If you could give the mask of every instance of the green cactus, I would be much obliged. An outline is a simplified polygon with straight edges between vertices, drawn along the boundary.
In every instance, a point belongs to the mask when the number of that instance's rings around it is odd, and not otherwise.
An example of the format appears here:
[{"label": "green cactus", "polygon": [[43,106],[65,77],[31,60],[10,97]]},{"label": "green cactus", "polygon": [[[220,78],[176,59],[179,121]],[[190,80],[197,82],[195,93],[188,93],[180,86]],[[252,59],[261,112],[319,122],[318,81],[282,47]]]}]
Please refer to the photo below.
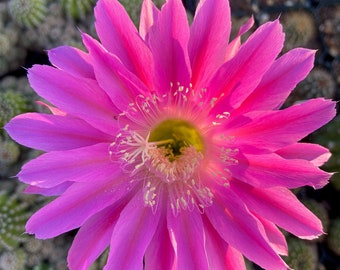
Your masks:
[{"label": "green cactus", "polygon": [[20,245],[19,244],[25,240],[24,229],[27,220],[31,213],[27,212],[27,205],[19,201],[15,195],[9,195],[2,191],[0,194],[0,245],[1,246],[8,250],[13,250]]},{"label": "green cactus", "polygon": [[309,99],[321,97],[331,99],[335,97],[336,85],[330,73],[326,69],[319,67],[315,67],[303,81],[298,84],[292,93],[288,98],[285,104],[288,105],[292,105],[299,102]]},{"label": "green cactus", "polygon": [[283,13],[280,21],[282,22],[284,31],[286,35],[285,42],[284,51],[287,51],[297,47],[310,47],[310,43],[317,38],[317,30],[313,14],[304,10],[294,10],[296,11],[291,11]]},{"label": "green cactus", "polygon": [[80,1],[76,0],[62,0],[62,5],[64,9],[68,15],[69,16],[74,19],[85,19],[87,13],[92,10],[96,1],[97,0],[84,0]]},{"label": "green cactus", "polygon": [[0,175],[5,175],[10,168],[10,165],[14,164],[19,159],[20,153],[20,149],[18,144],[13,141],[8,139],[9,140],[0,140]]},{"label": "green cactus", "polygon": [[19,270],[23,270],[25,265],[26,259],[27,257],[24,251],[20,249],[18,249],[13,251],[9,251],[3,252],[0,256],[0,269]]},{"label": "green cactus", "polygon": [[[311,136],[311,141],[315,143],[320,144],[328,148],[332,154],[330,159],[324,166],[324,170],[331,172],[338,172],[340,167],[340,142],[339,144],[340,138],[340,119],[338,116],[325,126],[316,132]],[[330,181],[333,186],[338,190],[340,190],[340,173],[335,173],[332,177]]]},{"label": "green cactus", "polygon": [[[323,227],[324,232],[328,232],[329,220],[328,212],[326,208],[323,204],[316,201],[312,199],[306,199],[302,200],[302,203],[312,212],[321,220]],[[318,241],[322,240],[324,237],[322,236],[318,238]]]},{"label": "green cactus", "polygon": [[42,23],[46,17],[47,5],[46,0],[9,0],[9,12],[15,22],[24,27],[31,28],[35,27]]},{"label": "green cactus", "polygon": [[295,237],[288,237],[287,240],[289,255],[283,258],[288,265],[293,269],[298,270],[309,270],[316,269],[318,261],[318,258],[316,246],[306,241],[299,239]]},{"label": "green cactus", "polygon": [[29,110],[29,103],[27,99],[24,95],[9,90],[4,92],[0,92],[0,127],[2,127],[12,118],[17,115],[27,111]]},{"label": "green cactus", "polygon": [[[143,0],[120,0],[121,4],[124,6],[133,22],[137,26],[139,25],[141,8]],[[153,1],[158,8],[160,8],[165,2],[165,0],[155,0],[157,1]]]},{"label": "green cactus", "polygon": [[340,218],[337,218],[331,222],[329,230],[329,234],[327,238],[328,245],[331,250],[337,255],[340,256]]}]

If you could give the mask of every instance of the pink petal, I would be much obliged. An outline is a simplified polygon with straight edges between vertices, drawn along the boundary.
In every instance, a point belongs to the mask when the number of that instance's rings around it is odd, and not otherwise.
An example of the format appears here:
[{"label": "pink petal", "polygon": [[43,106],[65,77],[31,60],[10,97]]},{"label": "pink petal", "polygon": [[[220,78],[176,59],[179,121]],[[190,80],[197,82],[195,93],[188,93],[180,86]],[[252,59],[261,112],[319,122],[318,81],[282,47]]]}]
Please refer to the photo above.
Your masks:
[{"label": "pink petal", "polygon": [[94,79],[93,69],[89,60],[88,54],[76,48],[68,46],[61,46],[48,51],[48,56],[51,63],[56,67],[69,73],[74,76],[76,76]]},{"label": "pink petal", "polygon": [[220,99],[211,112],[215,113],[221,113],[227,111],[231,112],[232,108],[236,108],[244,101],[260,82],[263,76],[273,63],[276,58],[283,47],[284,37],[281,26],[277,19],[276,21],[267,23],[258,28],[255,33],[250,36],[247,41],[243,44],[238,52],[231,60],[227,62],[219,69],[207,88],[213,96]]},{"label": "pink petal", "polygon": [[170,240],[169,232],[167,228],[166,213],[166,206],[161,209],[157,208],[157,211],[161,211],[162,215],[155,234],[148,247],[145,254],[145,269],[157,269],[161,268],[163,270],[171,270],[176,269],[175,262],[175,255],[174,250],[172,244]]},{"label": "pink petal", "polygon": [[69,188],[59,197],[35,213],[28,221],[26,225],[26,231],[30,234],[35,234],[36,237],[42,239],[51,238],[81,226],[85,221],[98,212],[127,195],[131,184],[128,179],[121,175],[121,171],[117,166],[116,170],[112,170],[112,172],[101,179],[96,179],[92,182],[84,183],[75,183]]},{"label": "pink petal", "polygon": [[86,47],[89,51],[90,57],[95,73],[95,75],[99,84],[105,91],[111,99],[115,106],[122,111],[126,111],[131,103],[135,101],[138,95],[146,96],[149,91],[141,81],[132,73],[126,69],[126,68],[116,56],[109,53],[94,39],[87,35],[83,35],[83,40]]},{"label": "pink petal", "polygon": [[5,129],[14,140],[25,146],[45,151],[54,151],[67,150],[91,145],[103,142],[112,142],[112,137],[97,130],[85,122],[79,119],[67,116],[52,115],[36,113],[27,113],[14,117],[5,127]]},{"label": "pink petal", "polygon": [[[295,143],[322,126],[331,120],[335,115],[335,102],[321,98],[318,98],[296,105],[290,107],[284,110],[260,113],[258,117],[249,115],[250,118],[247,124],[236,126],[234,130],[232,126],[226,127],[225,135],[235,137],[235,144],[242,146],[243,145],[250,145],[254,147],[265,148],[271,151],[275,151],[278,149]],[[233,123],[237,124],[237,118]],[[243,118],[248,116],[244,115]]]},{"label": "pink petal", "polygon": [[90,182],[96,179],[101,179],[106,175],[110,175],[112,171],[117,168],[117,164],[112,161],[109,154],[109,143],[103,143],[101,144],[79,148],[67,151],[53,151],[42,155],[24,165],[18,176],[21,181],[28,184],[45,188],[49,188],[61,184],[66,181],[81,182]]},{"label": "pink petal", "polygon": [[48,66],[34,65],[29,71],[28,76],[30,84],[39,95],[47,100],[60,109],[73,115],[80,117],[98,129],[111,134],[116,130],[117,122],[114,118],[119,112],[113,105],[106,93],[99,87],[96,81],[89,79],[74,77],[64,71]]},{"label": "pink petal", "polygon": [[287,256],[288,254],[288,248],[285,237],[282,232],[278,229],[276,225],[260,216],[255,214],[255,215],[259,221],[260,221],[264,228],[267,237],[271,244],[271,245],[276,252],[281,255]]},{"label": "pink petal", "polygon": [[277,187],[266,189],[253,187],[244,183],[237,181],[231,181],[231,187],[248,207],[252,211],[274,223],[286,230],[301,238],[308,239],[312,239],[321,234],[322,232],[322,225],[319,219],[302,204],[295,196],[292,192],[285,188]]},{"label": "pink petal", "polygon": [[[227,260],[226,255],[228,248],[228,244],[223,240],[215,229],[211,224],[209,220],[207,219],[205,215],[202,215],[203,223],[204,223],[205,239],[205,247],[206,257],[208,261],[209,267],[209,269],[226,269],[226,262]],[[244,270],[241,268],[236,268],[242,270]],[[242,259],[243,261],[243,256]],[[235,268],[230,268],[233,269]]]},{"label": "pink petal", "polygon": [[82,226],[74,239],[68,255],[68,266],[70,270],[87,270],[91,265],[109,245],[111,240],[111,236],[115,225],[123,206],[119,203],[108,207],[94,215],[88,220]]},{"label": "pink petal", "polygon": [[61,110],[60,109],[53,106],[42,101],[38,100],[37,102],[36,100],[36,104],[40,105],[48,109],[53,115],[66,116],[67,114],[67,113]]},{"label": "pink petal", "polygon": [[155,68],[154,78],[157,80],[156,85],[157,89],[155,89],[160,95],[169,93],[170,82],[176,87],[178,82],[183,87],[188,87],[190,82],[190,64],[187,50],[189,37],[189,29],[186,12],[180,0],[168,0],[162,8],[157,21],[154,23],[149,32],[149,45],[154,56]]},{"label": "pink petal", "polygon": [[152,1],[150,0],[144,0],[142,4],[141,14],[140,19],[139,31],[142,38],[147,39],[147,35],[149,31],[152,26],[158,19],[159,11]]},{"label": "pink petal", "polygon": [[123,7],[117,0],[99,0],[95,9],[95,27],[102,44],[113,54],[117,56],[128,69],[139,77],[147,86],[152,88],[153,76],[154,73],[152,56],[149,49],[139,34],[136,28]]},{"label": "pink petal", "polygon": [[[240,114],[248,112],[252,110],[267,110],[278,109],[283,103],[283,102],[300,81],[304,79],[313,67],[314,61],[315,51],[301,48],[298,48],[290,51],[275,61],[273,64],[264,75],[259,85],[242,104],[240,108],[238,108],[237,113]],[[234,115],[237,112],[233,112]]]},{"label": "pink petal", "polygon": [[[228,245],[225,256],[226,266],[225,270],[226,269],[231,269],[244,270],[248,269],[246,267],[242,253],[241,253],[236,249],[229,245]],[[215,268],[214,268],[212,269],[217,269]]]},{"label": "pink petal", "polygon": [[35,186],[28,186],[24,191],[25,193],[30,194],[38,194],[46,196],[58,196],[64,193],[73,183],[71,182],[63,182],[62,184],[55,186],[52,188],[42,188]]},{"label": "pink petal", "polygon": [[107,263],[103,270],[127,269],[132,270],[138,270],[143,269],[143,258],[146,250],[150,242],[154,235],[160,219],[161,211],[156,211],[153,213],[151,208],[145,206],[143,199],[142,188],[131,200],[123,210],[121,213],[113,231],[111,240],[110,251]]},{"label": "pink petal", "polygon": [[306,143],[296,143],[280,149],[276,152],[277,154],[286,159],[303,159],[309,161],[315,166],[321,166],[330,158],[331,154],[327,148],[321,146],[316,144]]},{"label": "pink petal", "polygon": [[207,86],[207,83],[216,71],[224,62],[224,57],[226,53],[226,49],[228,44],[231,27],[230,9],[228,1],[224,0],[206,0],[199,2],[193,22],[191,26],[189,45],[189,53],[192,69],[192,83],[194,88],[199,89]]},{"label": "pink petal", "polygon": [[270,243],[261,227],[259,222],[255,219],[242,202],[238,196],[228,188],[224,188],[220,190],[222,187],[216,185],[215,196],[215,201],[213,205],[205,209],[205,213],[216,230],[225,241],[236,249],[249,259],[265,269],[287,270],[287,266],[271,247]]},{"label": "pink petal", "polygon": [[177,263],[176,269],[186,269],[190,270],[199,269],[203,270],[205,269],[209,269],[208,263],[205,251],[204,234],[205,234],[201,215],[197,209],[195,209],[192,211],[181,211],[175,218],[169,204],[167,212],[168,229],[170,234],[170,238],[173,246],[175,250],[175,254]]},{"label": "pink petal", "polygon": [[270,187],[281,186],[288,188],[295,188],[308,185],[316,188],[320,188],[327,184],[331,174],[323,171],[317,167],[316,167],[309,161],[297,159],[285,159],[276,154],[246,154],[240,155],[236,158],[238,161],[237,165],[228,166],[233,177],[238,179],[241,181],[256,187],[266,188]]},{"label": "pink petal", "polygon": [[237,53],[238,52],[241,45],[241,36],[250,30],[254,24],[254,20],[253,16],[249,18],[249,20],[243,25],[242,25],[239,31],[237,36],[229,43],[227,48],[226,51],[225,62],[226,62],[233,58]]}]

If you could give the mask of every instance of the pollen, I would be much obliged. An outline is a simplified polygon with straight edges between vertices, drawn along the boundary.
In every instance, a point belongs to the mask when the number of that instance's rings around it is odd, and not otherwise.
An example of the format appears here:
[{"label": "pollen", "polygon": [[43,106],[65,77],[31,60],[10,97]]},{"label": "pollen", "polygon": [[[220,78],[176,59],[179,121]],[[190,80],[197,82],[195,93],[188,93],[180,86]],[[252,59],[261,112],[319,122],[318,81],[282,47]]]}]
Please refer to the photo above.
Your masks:
[{"label": "pollen", "polygon": [[169,119],[162,122],[155,127],[150,133],[149,142],[155,145],[159,148],[163,148],[166,149],[166,154],[170,162],[177,160],[179,156],[183,155],[183,150],[189,147],[194,147],[198,153],[202,153],[204,149],[203,139],[202,138],[196,127],[195,127],[190,123],[184,120],[178,119]]}]

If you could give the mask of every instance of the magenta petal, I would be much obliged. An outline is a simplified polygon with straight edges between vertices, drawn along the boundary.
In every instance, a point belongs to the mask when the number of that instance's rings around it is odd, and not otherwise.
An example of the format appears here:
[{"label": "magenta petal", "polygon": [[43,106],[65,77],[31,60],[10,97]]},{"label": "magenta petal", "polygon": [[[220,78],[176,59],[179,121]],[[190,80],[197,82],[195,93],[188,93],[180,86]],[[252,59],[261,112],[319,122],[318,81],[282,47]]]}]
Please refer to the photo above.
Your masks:
[{"label": "magenta petal", "polygon": [[167,213],[168,229],[170,234],[170,238],[173,246],[175,250],[175,254],[177,263],[177,269],[186,269],[190,270],[199,269],[203,270],[205,269],[209,269],[208,263],[205,251],[204,234],[205,234],[201,215],[197,209],[195,209],[191,212],[187,211],[182,211],[175,217],[169,203]]},{"label": "magenta petal", "polygon": [[286,159],[303,159],[309,161],[315,166],[321,166],[330,158],[331,154],[327,148],[321,146],[316,144],[306,143],[296,143],[280,149],[276,152],[277,154]]},{"label": "magenta petal", "polygon": [[235,248],[249,259],[266,269],[286,270],[287,266],[272,248],[264,232],[259,223],[251,214],[242,202],[239,197],[228,188],[224,188],[221,192],[216,190],[215,202],[212,206],[205,209],[206,214],[212,224],[226,242]]},{"label": "magenta petal", "polygon": [[26,113],[18,116],[12,119],[5,127],[6,130],[13,139],[23,145],[33,148],[45,151],[54,151],[67,150],[91,145],[107,141],[108,142],[112,142],[112,137],[97,130],[85,122],[79,119],[66,116],[52,115],[36,113]]},{"label": "magenta petal", "polygon": [[[205,248],[206,256],[209,265],[209,269],[227,269],[227,256],[228,244],[223,240],[207,218],[204,214],[202,217],[204,225],[205,237]],[[243,268],[230,268],[233,269],[238,269],[243,270]],[[243,255],[241,259],[243,260]]]},{"label": "magenta petal", "polygon": [[228,46],[226,50],[225,62],[229,61],[229,60],[235,56],[239,49],[241,45],[241,36],[251,29],[252,28],[254,24],[254,19],[252,15],[244,25],[242,25],[239,31],[237,36],[228,44]]},{"label": "magenta petal", "polygon": [[188,87],[190,83],[190,64],[187,50],[189,38],[189,29],[186,12],[180,0],[168,0],[162,8],[157,20],[151,28],[149,32],[149,44],[154,57],[155,67],[155,72],[154,77],[156,81],[156,90],[160,95],[169,93],[170,83],[177,87],[177,83],[184,87]]},{"label": "magenta petal", "polygon": [[144,205],[142,190],[140,190],[130,201],[122,211],[116,224],[112,234],[109,257],[104,270],[126,269],[133,270],[138,270],[143,269],[143,258],[146,250],[150,242],[154,235],[160,219],[161,211],[157,211],[153,213],[151,208]]},{"label": "magenta petal", "polygon": [[213,93],[216,98],[221,98],[219,102],[213,107],[213,112],[220,113],[227,111],[231,112],[233,108],[237,108],[249,95],[256,87],[260,82],[262,77],[265,73],[268,70],[283,47],[284,37],[281,26],[277,20],[276,21],[267,23],[258,28],[254,34],[243,44],[237,54],[229,61],[224,64],[217,72],[209,84],[207,89]]},{"label": "magenta petal", "polygon": [[237,165],[228,167],[233,177],[257,187],[266,188],[276,186],[283,186],[289,188],[295,188],[307,185],[316,188],[320,188],[327,184],[331,174],[327,173],[316,167],[309,161],[297,159],[285,159],[276,154],[264,154],[258,155],[244,154],[244,156],[240,155],[238,157],[238,161]]},{"label": "magenta petal", "polygon": [[36,103],[39,105],[40,105],[48,109],[53,115],[66,116],[67,116],[67,113],[61,110],[60,109],[53,106],[42,101],[38,100]]},{"label": "magenta petal", "polygon": [[142,4],[142,6],[140,18],[140,22],[139,31],[141,36],[145,39],[147,39],[147,35],[149,31],[152,26],[158,19],[159,11],[152,1],[150,0],[144,0]]},{"label": "magenta petal", "polygon": [[321,98],[310,100],[301,104],[295,105],[283,110],[260,113],[258,117],[252,117],[248,124],[242,125],[239,127],[229,127],[227,131],[229,135],[235,137],[235,143],[241,146],[244,145],[251,145],[254,147],[264,147],[269,150],[274,151],[278,150],[278,149],[295,143],[322,126],[331,120],[335,115],[335,102]]},{"label": "magenta petal", "polygon": [[81,182],[90,182],[96,179],[102,179],[106,175],[110,175],[112,171],[117,168],[117,164],[112,161],[109,152],[109,143],[103,143],[101,144],[79,148],[67,151],[53,151],[42,155],[24,165],[18,176],[21,181],[28,184],[45,188],[49,188],[60,184],[66,181]]},{"label": "magenta petal", "polygon": [[70,270],[87,270],[90,266],[110,244],[112,232],[116,223],[122,208],[120,204],[115,204],[117,205],[110,206],[94,215],[88,220],[85,223],[79,230],[75,238],[69,251],[68,258],[68,265]]},{"label": "magenta petal", "polygon": [[35,186],[28,186],[24,191],[25,193],[30,194],[38,194],[46,196],[58,196],[64,193],[64,192],[74,183],[66,181],[68,182],[63,182],[63,183],[58,185],[51,188],[42,188]]},{"label": "magenta petal", "polygon": [[[241,253],[236,249],[229,245],[227,248],[225,256],[226,265],[226,269],[230,269],[245,270],[247,269],[245,264],[244,259]],[[217,268],[212,268],[215,269]]]},{"label": "magenta petal", "polygon": [[114,133],[117,124],[113,117],[118,114],[118,112],[105,92],[100,88],[95,80],[76,77],[72,76],[64,71],[52,67],[36,65],[29,69],[28,77],[30,84],[39,95],[47,100],[60,109],[72,115],[80,117],[98,129],[110,134]]},{"label": "magenta petal", "polygon": [[103,88],[117,108],[124,112],[129,108],[129,105],[135,101],[138,95],[147,96],[149,91],[143,83],[132,73],[126,69],[126,68],[116,56],[109,53],[94,39],[87,35],[83,35],[83,40],[85,45],[89,52],[91,60],[99,85]]},{"label": "magenta petal", "polygon": [[123,7],[117,0],[99,0],[95,9],[95,17],[96,19],[95,24],[98,35],[104,47],[108,49],[112,54],[116,55],[129,70],[137,75],[148,87],[152,87],[153,77],[153,62],[151,52],[139,34],[136,28]]},{"label": "magenta petal", "polygon": [[93,69],[89,60],[88,54],[76,48],[67,46],[61,46],[63,47],[58,47],[48,51],[48,56],[51,63],[56,67],[69,73],[74,76],[76,76],[94,79]]},{"label": "magenta petal", "polygon": [[207,0],[199,2],[193,22],[190,29],[189,53],[192,69],[192,83],[194,88],[199,89],[207,86],[207,83],[219,67],[224,63],[231,27],[230,9],[228,1],[224,0]]},{"label": "magenta petal", "polygon": [[254,110],[267,110],[278,109],[298,83],[304,79],[313,67],[314,61],[315,51],[306,49],[299,48],[290,51],[275,61],[265,74],[263,77],[261,82],[250,96],[245,100],[237,111],[238,114],[245,113]]},{"label": "magenta petal", "polygon": [[281,231],[279,230],[275,224],[255,214],[255,215],[259,221],[260,221],[264,228],[267,237],[271,244],[273,248],[278,254],[287,256],[288,254],[288,247],[286,242],[285,237]]},{"label": "magenta petal", "polygon": [[322,225],[319,219],[302,204],[298,200],[292,192],[285,188],[280,187],[270,188],[268,189],[256,188],[238,181],[233,181],[230,186],[246,204],[250,209],[262,217],[265,218],[301,238],[310,239],[314,238],[322,233]]},{"label": "magenta petal", "polygon": [[145,269],[153,269],[172,270],[176,268],[175,261],[175,255],[173,247],[170,238],[169,232],[167,228],[166,211],[166,207],[159,209],[156,210],[163,212],[161,218],[154,236],[149,245],[145,253]]},{"label": "magenta petal", "polygon": [[129,181],[122,176],[118,166],[117,169],[113,171],[103,179],[96,179],[92,182],[84,183],[75,183],[69,188],[59,197],[35,213],[28,221],[26,225],[26,231],[30,234],[35,234],[37,238],[44,239],[53,237],[81,226],[88,218],[110,205],[114,203],[122,197],[127,195],[128,189],[130,185]]}]

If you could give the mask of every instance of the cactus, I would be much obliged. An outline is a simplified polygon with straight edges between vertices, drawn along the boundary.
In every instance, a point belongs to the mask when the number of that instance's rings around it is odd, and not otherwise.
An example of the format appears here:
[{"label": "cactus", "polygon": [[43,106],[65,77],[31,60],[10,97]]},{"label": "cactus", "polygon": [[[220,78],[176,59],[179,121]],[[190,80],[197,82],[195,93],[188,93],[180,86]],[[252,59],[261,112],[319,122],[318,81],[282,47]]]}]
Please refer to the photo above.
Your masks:
[{"label": "cactus", "polygon": [[20,149],[18,144],[11,140],[0,140],[0,175],[6,175],[8,170],[10,170],[10,165],[14,164],[18,159],[20,155]]},{"label": "cactus", "polygon": [[46,0],[10,0],[9,5],[9,12],[15,22],[16,22],[21,26],[25,27],[30,28],[34,27],[42,23],[46,16]]},{"label": "cactus", "polygon": [[17,115],[28,111],[30,107],[29,108],[29,103],[26,97],[20,93],[17,93],[13,91],[8,90],[4,92],[0,92],[0,127],[2,127],[12,118]]},{"label": "cactus", "polygon": [[[339,145],[340,137],[340,118],[338,117],[322,128],[311,136],[311,141],[322,145],[328,148],[332,154],[330,159],[324,166],[324,170],[331,172],[338,172],[340,164],[340,143]],[[340,190],[340,173],[335,173],[332,177],[330,183],[338,190]]]},{"label": "cactus", "polygon": [[319,67],[315,67],[310,73],[302,82],[300,82],[289,97],[285,104],[290,105],[300,102],[304,100],[315,98],[322,97],[331,99],[335,97],[336,85],[330,73],[325,69]]},{"label": "cactus", "polygon": [[340,256],[340,218],[334,219],[331,223],[329,230],[329,234],[327,238],[329,247],[336,255]]},{"label": "cactus", "polygon": [[7,251],[1,254],[0,257],[0,269],[16,270],[20,270],[24,269],[26,258],[26,254],[20,249],[12,251]]},{"label": "cactus", "polygon": [[313,14],[303,10],[298,10],[287,12],[282,14],[281,20],[286,37],[284,49],[286,51],[290,50],[296,47],[306,47],[304,46],[310,47],[310,42],[314,41],[317,37],[317,30],[314,19]]},{"label": "cactus", "polygon": [[284,257],[285,262],[293,269],[298,270],[309,270],[316,269],[318,260],[318,258],[316,246],[303,240],[301,240],[295,237],[289,237],[287,240],[289,253],[288,257]]},{"label": "cactus", "polygon": [[[305,199],[301,201],[303,202],[302,203],[312,212],[321,220],[323,227],[323,231],[326,232],[328,231],[329,221],[328,211],[327,210],[323,204],[316,201],[312,199]],[[324,239],[324,235],[323,235],[317,239],[317,241],[321,241]]]},{"label": "cactus", "polygon": [[12,250],[25,240],[24,231],[24,227],[27,220],[31,213],[27,212],[27,205],[18,201],[17,196],[13,195],[9,195],[1,191],[0,196],[0,245],[8,250]]},{"label": "cactus", "polygon": [[[121,4],[124,6],[133,22],[137,26],[139,25],[140,17],[141,6],[143,1],[141,0],[120,0]],[[157,7],[161,7],[163,3],[164,5],[165,0],[155,0],[157,1],[153,1]]]},{"label": "cactus", "polygon": [[84,0],[80,1],[76,0],[62,0],[62,4],[64,9],[71,18],[76,19],[84,19],[89,11],[91,11],[96,1],[94,0]]}]

